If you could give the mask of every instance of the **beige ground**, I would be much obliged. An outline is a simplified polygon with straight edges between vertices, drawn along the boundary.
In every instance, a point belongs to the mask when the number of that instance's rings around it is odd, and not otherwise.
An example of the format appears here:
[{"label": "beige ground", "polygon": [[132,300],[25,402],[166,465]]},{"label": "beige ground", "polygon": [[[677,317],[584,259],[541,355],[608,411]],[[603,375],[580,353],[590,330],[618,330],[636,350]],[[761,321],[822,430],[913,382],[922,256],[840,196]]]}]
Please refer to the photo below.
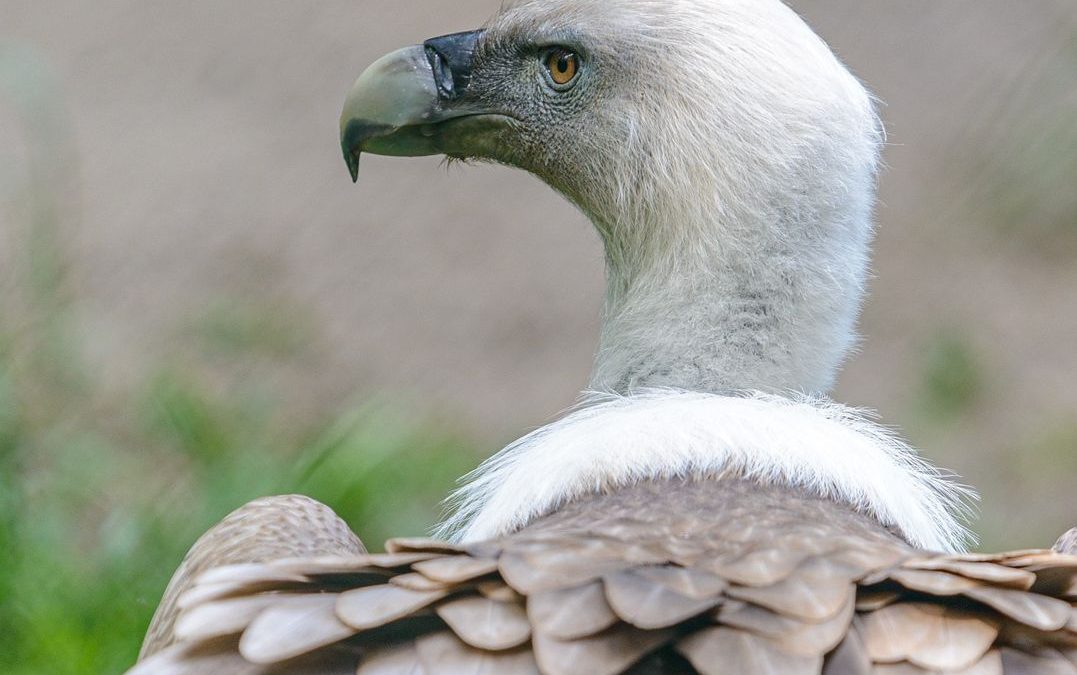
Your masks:
[{"label": "beige ground", "polygon": [[[352,187],[338,153],[336,119],[343,92],[363,66],[391,47],[478,25],[498,5],[495,0],[420,2],[253,0],[0,0],[0,42],[29,49],[53,69],[68,117],[58,129],[43,115],[19,122],[17,105],[0,98],[0,187],[23,179],[33,137],[75,178],[60,184],[73,217],[63,220],[91,360],[118,388],[132,383],[151,358],[186,349],[179,337],[213,307],[258,306],[307,327],[300,356],[268,370],[304,415],[385,391],[452,417],[491,446],[545,419],[570,402],[587,377],[602,287],[600,248],[582,218],[538,182],[519,172],[487,167],[442,170],[437,162],[364,158],[360,186]],[[1073,0],[905,0],[802,0],[794,3],[881,98],[891,140],[883,182],[876,286],[865,316],[863,353],[849,365],[836,398],[874,408],[982,491],[992,544],[1033,545],[1077,522],[1077,214],[1077,7]],[[943,335],[959,347],[984,385],[969,407],[943,420],[923,412],[925,376]],[[14,208],[0,211],[0,261],[17,265]]]}]

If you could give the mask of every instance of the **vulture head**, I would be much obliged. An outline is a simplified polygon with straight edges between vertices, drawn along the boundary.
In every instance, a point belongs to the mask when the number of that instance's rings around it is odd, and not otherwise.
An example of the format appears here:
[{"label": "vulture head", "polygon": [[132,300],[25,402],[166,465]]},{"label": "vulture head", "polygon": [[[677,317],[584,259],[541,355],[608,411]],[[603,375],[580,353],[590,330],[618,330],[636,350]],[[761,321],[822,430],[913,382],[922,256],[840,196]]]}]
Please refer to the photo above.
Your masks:
[{"label": "vulture head", "polygon": [[354,178],[363,152],[388,155],[444,155],[456,159],[498,162],[530,171],[561,193],[590,218],[604,243],[609,277],[605,321],[591,388],[624,393],[650,386],[715,392],[737,390],[826,392],[851,344],[866,271],[880,128],[869,94],[794,12],[777,0],[524,0],[508,4],[483,30],[440,37],[388,54],[361,75],[348,96],[341,121],[343,151]]}]

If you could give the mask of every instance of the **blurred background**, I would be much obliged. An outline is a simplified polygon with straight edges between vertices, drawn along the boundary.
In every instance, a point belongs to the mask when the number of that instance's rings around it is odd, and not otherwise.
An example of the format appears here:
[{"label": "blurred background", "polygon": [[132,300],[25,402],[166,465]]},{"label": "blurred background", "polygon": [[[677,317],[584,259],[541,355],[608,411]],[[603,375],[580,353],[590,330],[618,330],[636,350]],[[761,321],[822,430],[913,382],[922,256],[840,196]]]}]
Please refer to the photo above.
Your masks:
[{"label": "blurred background", "polygon": [[[519,172],[489,167],[443,168],[437,159],[400,161],[365,156],[359,187],[352,187],[339,154],[336,120],[344,92],[362,68],[383,52],[427,37],[478,26],[497,7],[495,0],[445,2],[138,0],[0,0],[0,635],[0,671],[15,673],[116,673],[131,663],[163,587],[188,546],[205,528],[253,496],[300,491],[332,504],[372,546],[391,534],[422,534],[438,519],[440,498],[479,460],[567,406],[587,380],[604,282],[600,246],[583,218],[537,181]],[[797,0],[792,2],[878,95],[890,136],[881,191],[876,276],[864,319],[862,349],[845,370],[836,399],[874,408],[933,459],[981,490],[983,515],[974,525],[986,548],[1046,546],[1077,520],[1077,4],[1070,0],[967,0],[891,2]]]}]

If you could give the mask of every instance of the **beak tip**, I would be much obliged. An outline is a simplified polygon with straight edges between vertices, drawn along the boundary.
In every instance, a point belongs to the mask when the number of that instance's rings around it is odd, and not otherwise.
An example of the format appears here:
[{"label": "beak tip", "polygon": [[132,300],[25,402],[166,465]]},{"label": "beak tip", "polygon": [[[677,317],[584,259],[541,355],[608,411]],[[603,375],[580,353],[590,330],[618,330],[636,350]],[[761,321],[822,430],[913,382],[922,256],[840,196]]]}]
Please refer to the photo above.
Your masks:
[{"label": "beak tip", "polygon": [[360,152],[356,150],[352,150],[346,147],[344,148],[344,158],[349,170],[349,173],[353,182],[353,184],[358,182]]}]

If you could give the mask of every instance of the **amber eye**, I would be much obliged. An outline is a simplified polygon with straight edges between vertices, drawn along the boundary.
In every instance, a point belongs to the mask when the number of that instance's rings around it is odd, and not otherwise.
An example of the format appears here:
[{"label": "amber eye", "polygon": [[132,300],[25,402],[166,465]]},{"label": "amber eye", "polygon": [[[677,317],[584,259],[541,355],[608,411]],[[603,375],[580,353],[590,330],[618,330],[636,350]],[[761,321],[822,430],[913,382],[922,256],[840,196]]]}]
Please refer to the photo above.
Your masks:
[{"label": "amber eye", "polygon": [[578,54],[564,48],[554,48],[547,55],[545,65],[554,84],[560,87],[569,85],[576,77],[579,71],[580,61]]}]

